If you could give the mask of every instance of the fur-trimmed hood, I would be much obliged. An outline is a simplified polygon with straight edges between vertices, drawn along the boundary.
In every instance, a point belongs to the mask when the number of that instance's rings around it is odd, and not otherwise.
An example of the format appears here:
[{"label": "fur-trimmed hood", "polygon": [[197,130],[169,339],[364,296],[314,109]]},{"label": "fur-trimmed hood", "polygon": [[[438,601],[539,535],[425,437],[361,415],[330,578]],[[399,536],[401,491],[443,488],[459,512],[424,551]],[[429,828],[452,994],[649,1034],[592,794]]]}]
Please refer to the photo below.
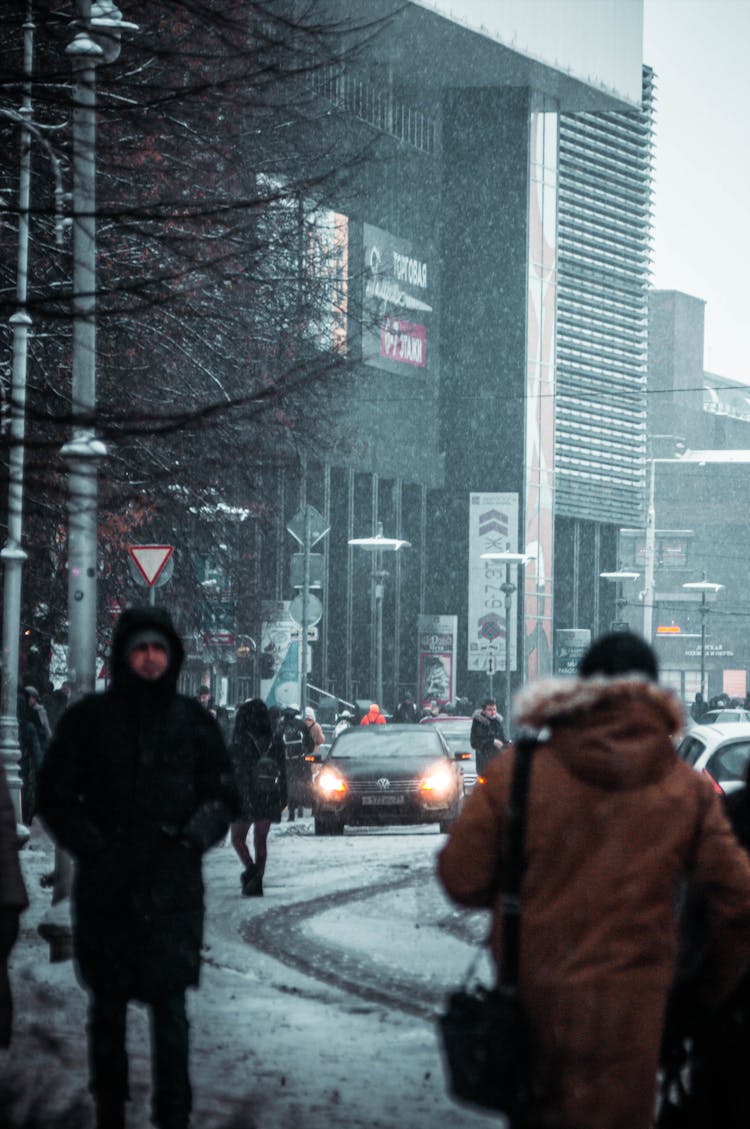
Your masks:
[{"label": "fur-trimmed hood", "polygon": [[516,720],[520,726],[549,731],[551,747],[575,775],[593,784],[613,788],[642,786],[661,777],[674,762],[675,752],[672,738],[684,724],[684,710],[673,692],[634,675],[628,677],[579,679],[551,679],[531,684],[522,690],[516,701]]}]

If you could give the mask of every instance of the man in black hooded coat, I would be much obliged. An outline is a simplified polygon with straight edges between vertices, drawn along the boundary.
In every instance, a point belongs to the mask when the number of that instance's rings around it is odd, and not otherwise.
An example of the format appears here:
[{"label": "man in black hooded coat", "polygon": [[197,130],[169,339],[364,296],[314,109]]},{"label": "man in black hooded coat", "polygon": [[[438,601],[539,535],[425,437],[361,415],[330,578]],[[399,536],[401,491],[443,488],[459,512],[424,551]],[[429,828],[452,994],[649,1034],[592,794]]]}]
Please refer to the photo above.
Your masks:
[{"label": "man in black hooded coat", "polygon": [[107,692],[87,696],[69,708],[61,719],[40,772],[38,810],[50,832],[76,863],[72,896],[74,948],[79,975],[90,994],[88,1034],[90,1085],[97,1106],[97,1129],[123,1129],[127,1091],[126,1014],[129,999],[145,1001],[150,1007],[154,1087],[153,1122],[162,1129],[186,1129],[191,1106],[185,988],[198,985],[204,909],[201,855],[224,836],[237,810],[237,796],[229,760],[217,723],[198,702],[177,693],[176,684],[185,651],[166,611],[147,608],[125,610],[115,629],[112,650],[112,682]]}]

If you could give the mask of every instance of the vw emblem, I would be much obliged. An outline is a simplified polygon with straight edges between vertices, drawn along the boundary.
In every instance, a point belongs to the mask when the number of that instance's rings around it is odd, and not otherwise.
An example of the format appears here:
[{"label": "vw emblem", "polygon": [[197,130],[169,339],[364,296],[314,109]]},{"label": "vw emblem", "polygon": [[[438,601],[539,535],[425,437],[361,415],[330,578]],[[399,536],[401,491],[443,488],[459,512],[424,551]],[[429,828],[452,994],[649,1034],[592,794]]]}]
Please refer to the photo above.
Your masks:
[{"label": "vw emblem", "polygon": [[387,777],[382,777],[377,780],[377,786],[379,789],[384,791],[390,788],[390,781]]}]

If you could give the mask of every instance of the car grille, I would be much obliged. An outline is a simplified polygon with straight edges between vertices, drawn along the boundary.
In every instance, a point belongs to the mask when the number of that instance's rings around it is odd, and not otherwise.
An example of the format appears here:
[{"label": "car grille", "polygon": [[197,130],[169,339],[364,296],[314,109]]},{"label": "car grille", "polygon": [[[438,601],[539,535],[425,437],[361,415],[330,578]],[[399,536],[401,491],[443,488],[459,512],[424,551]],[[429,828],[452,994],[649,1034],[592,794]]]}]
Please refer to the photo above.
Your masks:
[{"label": "car grille", "polygon": [[386,795],[390,792],[398,795],[414,794],[420,792],[420,781],[412,779],[399,781],[390,779],[389,788],[382,788],[378,786],[377,780],[360,781],[348,782],[348,789],[352,795]]}]

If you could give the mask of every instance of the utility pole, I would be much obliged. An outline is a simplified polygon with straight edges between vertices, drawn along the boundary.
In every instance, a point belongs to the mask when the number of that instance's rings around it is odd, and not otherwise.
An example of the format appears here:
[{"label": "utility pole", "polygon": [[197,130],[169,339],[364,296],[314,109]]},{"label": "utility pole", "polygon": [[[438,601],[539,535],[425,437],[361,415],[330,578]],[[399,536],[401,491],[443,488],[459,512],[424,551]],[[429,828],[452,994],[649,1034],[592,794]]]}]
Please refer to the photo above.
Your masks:
[{"label": "utility pole", "polygon": [[[96,66],[117,60],[122,29],[137,29],[137,25],[125,22],[112,0],[77,0],[76,34],[66,49],[73,66],[73,342],[71,412],[74,434],[60,451],[69,468],[68,562],[68,666],[72,702],[95,689],[96,667],[96,612],[98,467],[106,454],[105,444],[95,436],[96,390]],[[69,959],[72,950],[69,908],[72,868],[68,855],[57,849],[51,909],[39,925],[39,933],[49,941],[51,961]]]}]

